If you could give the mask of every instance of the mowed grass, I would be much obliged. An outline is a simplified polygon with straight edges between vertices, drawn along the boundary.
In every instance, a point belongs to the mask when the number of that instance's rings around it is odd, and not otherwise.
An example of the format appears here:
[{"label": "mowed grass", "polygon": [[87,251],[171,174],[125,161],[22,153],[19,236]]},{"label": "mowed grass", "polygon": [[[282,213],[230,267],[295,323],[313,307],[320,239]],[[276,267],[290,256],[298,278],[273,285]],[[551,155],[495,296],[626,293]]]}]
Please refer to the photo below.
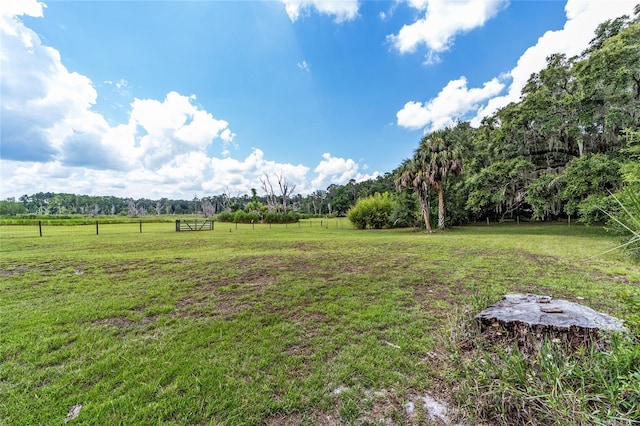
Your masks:
[{"label": "mowed grass", "polygon": [[[618,242],[599,228],[559,225],[470,226],[432,235],[411,230],[353,231],[346,223],[330,222],[328,227],[300,225],[250,225],[216,224],[216,231],[75,235],[0,239],[0,424],[62,424],[73,406],[83,405],[73,424],[425,424],[430,418],[418,403],[413,411],[406,404],[426,395],[450,404],[455,403],[453,351],[445,343],[454,317],[467,316],[460,327],[471,324],[473,314],[511,292],[529,292],[567,298],[627,320],[635,328],[640,320],[640,269],[618,252],[600,255]],[[465,406],[457,407],[458,416],[465,417]]]}]

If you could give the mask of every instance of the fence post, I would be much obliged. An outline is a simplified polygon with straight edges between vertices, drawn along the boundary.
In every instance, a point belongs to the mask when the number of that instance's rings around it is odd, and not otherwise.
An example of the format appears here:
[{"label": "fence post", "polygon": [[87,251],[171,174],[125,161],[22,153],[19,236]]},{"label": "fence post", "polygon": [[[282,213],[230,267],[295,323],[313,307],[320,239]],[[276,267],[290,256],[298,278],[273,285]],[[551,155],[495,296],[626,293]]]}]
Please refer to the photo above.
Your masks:
[{"label": "fence post", "polygon": [[214,230],[214,221],[215,220],[211,219],[210,228],[210,230]]},{"label": "fence post", "polygon": [[40,237],[42,237],[42,223],[43,222],[39,221],[38,220],[39,230]]},{"label": "fence post", "polygon": [[140,233],[142,233],[142,220],[140,220]]},{"label": "fence post", "polygon": [[180,221],[179,219],[175,221],[175,224],[176,232],[179,232],[180,230]]},{"label": "fence post", "polygon": [[98,220],[96,220],[96,235],[99,235],[99,229]]}]

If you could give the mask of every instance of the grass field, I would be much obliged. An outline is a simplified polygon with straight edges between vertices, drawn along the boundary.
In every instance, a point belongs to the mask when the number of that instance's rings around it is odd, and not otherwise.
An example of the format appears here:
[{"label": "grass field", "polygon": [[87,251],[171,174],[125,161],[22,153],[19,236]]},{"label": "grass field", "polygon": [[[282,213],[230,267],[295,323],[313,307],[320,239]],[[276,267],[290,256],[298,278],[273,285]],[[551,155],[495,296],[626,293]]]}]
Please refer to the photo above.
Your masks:
[{"label": "grass field", "polygon": [[[0,234],[0,424],[63,424],[73,406],[83,406],[69,424],[255,424],[278,425],[313,424],[427,424],[432,421],[422,403],[427,396],[449,405],[451,418],[469,424],[501,424],[500,407],[474,411],[473,386],[461,386],[478,382],[464,363],[459,342],[471,332],[473,315],[510,292],[530,292],[566,298],[627,320],[632,339],[622,345],[631,366],[609,381],[610,399],[584,401],[582,409],[594,412],[606,424],[631,423],[640,406],[640,354],[636,353],[640,308],[640,267],[617,252],[599,255],[618,243],[598,227],[530,224],[455,228],[444,233],[426,234],[412,230],[356,231],[336,221],[322,227],[307,225],[222,225],[211,231],[177,233],[169,231],[65,235],[27,238]],[[566,413],[579,424],[581,413]]]}]

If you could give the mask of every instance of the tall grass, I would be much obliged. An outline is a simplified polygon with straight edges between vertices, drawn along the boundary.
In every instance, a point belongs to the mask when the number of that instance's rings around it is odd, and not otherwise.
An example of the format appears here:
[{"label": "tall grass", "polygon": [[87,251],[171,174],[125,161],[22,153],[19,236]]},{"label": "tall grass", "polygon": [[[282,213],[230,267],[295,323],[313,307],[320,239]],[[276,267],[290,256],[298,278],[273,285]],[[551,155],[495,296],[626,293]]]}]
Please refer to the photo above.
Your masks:
[{"label": "tall grass", "polygon": [[593,342],[578,348],[567,346],[558,339],[546,338],[538,348],[524,350],[519,345],[509,341],[488,343],[476,327],[467,323],[468,316],[451,317],[446,344],[453,356],[453,365],[449,377],[458,404],[463,407],[472,424],[487,422],[498,425],[596,425],[600,424],[617,425],[631,425],[640,423],[640,335],[637,324],[631,324],[632,329],[627,335],[614,334],[597,343]]}]

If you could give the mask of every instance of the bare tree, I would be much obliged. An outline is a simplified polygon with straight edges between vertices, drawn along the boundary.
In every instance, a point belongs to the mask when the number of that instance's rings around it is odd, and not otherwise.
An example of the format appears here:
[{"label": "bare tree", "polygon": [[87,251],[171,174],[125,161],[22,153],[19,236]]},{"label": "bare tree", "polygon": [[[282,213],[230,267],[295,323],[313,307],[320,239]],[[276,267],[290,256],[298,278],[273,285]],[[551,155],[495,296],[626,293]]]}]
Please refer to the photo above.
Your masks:
[{"label": "bare tree", "polygon": [[322,214],[323,206],[324,202],[328,195],[327,191],[323,190],[317,190],[312,193],[310,198],[314,213],[315,214]]},{"label": "bare tree", "polygon": [[231,197],[229,188],[227,187],[225,191],[220,195],[221,211],[228,211],[229,209],[229,204]]},{"label": "bare tree", "polygon": [[203,198],[201,202],[201,209],[205,217],[209,217],[213,215],[215,211],[215,207],[214,206],[211,202],[209,198]]},{"label": "bare tree", "polygon": [[283,213],[286,214],[287,212],[287,205],[288,199],[293,193],[295,189],[296,185],[289,182],[287,180],[283,175],[282,170],[279,175],[277,175],[278,184],[280,189],[280,191],[282,198]]},{"label": "bare tree", "polygon": [[284,175],[282,171],[278,173],[273,173],[273,176],[277,182],[279,190],[279,195],[276,195],[270,176],[269,172],[264,172],[262,177],[260,179],[263,191],[266,193],[266,198],[269,211],[273,211],[278,209],[277,206],[281,204],[283,213],[286,214],[288,209],[288,201],[294,192],[296,185],[289,182]]},{"label": "bare tree", "polygon": [[268,173],[264,172],[262,177],[260,179],[261,185],[262,183],[262,188],[266,194],[267,205],[270,212],[275,210],[277,203],[277,199],[272,185]]},{"label": "bare tree", "polygon": [[157,215],[160,215],[162,210],[162,200],[157,200],[154,206],[154,210],[155,209]]}]

